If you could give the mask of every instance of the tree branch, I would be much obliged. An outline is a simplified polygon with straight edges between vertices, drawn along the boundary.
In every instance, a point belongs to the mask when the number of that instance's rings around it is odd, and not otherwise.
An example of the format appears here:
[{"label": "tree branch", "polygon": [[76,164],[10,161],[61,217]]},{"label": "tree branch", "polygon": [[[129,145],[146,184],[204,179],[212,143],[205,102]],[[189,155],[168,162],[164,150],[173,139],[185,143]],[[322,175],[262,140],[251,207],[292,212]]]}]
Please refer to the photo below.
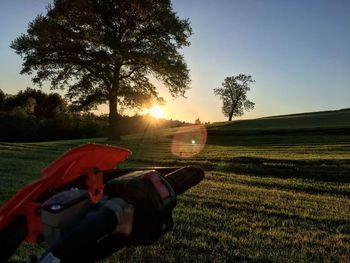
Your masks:
[{"label": "tree branch", "polygon": [[122,75],[118,78],[120,79],[124,79],[129,77],[133,74],[138,70],[144,67],[143,64],[142,66],[138,66],[133,68],[129,73],[125,75]]}]

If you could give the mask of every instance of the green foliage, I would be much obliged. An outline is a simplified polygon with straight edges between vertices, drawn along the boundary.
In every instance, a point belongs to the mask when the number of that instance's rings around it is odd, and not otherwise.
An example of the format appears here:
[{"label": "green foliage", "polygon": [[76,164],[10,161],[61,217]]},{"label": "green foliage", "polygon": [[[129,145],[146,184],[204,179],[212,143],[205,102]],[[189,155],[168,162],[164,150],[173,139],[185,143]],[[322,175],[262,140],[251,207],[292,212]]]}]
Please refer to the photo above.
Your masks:
[{"label": "green foliage", "polygon": [[34,89],[28,87],[24,91],[20,91],[14,95],[5,95],[2,110],[6,112],[10,112],[17,107],[21,107],[28,115],[33,115],[40,120],[48,118],[52,118],[61,112],[65,112],[67,107],[67,103],[59,94],[55,93],[46,94],[40,90]]},{"label": "green foliage", "polygon": [[58,138],[62,140],[63,139],[92,138],[90,137],[102,137],[106,136],[107,123],[106,121],[95,116],[61,113],[52,118],[41,121],[40,125],[39,136],[40,140],[54,140]]},{"label": "green foliage", "polygon": [[255,104],[248,99],[246,94],[250,89],[250,84],[255,82],[249,74],[249,76],[242,74],[238,74],[240,75],[225,78],[224,82],[222,83],[222,87],[216,88],[214,90],[214,94],[219,96],[223,102],[222,111],[225,117],[229,117],[228,121],[231,121],[233,116],[239,116],[243,115],[244,110],[249,110],[253,109]]},{"label": "green foliage", "polygon": [[[100,117],[92,114],[85,114],[70,112],[67,109],[67,103],[59,94],[55,93],[47,94],[39,90],[28,88],[26,90],[20,91],[14,95],[4,95],[3,108],[0,108],[0,126],[5,128],[0,131],[0,141],[22,141],[42,141],[62,139],[68,139],[92,137],[107,136],[108,125],[108,118],[104,117]],[[119,115],[119,122],[118,133],[122,135],[158,129],[185,125],[179,121],[157,120],[149,117],[137,116],[132,117]]]},{"label": "green foliage", "polygon": [[75,109],[89,109],[101,103],[109,102],[111,126],[116,121],[118,112],[117,104],[121,107],[138,107],[153,100],[160,100],[156,88],[149,79],[150,75],[163,82],[173,96],[183,95],[189,87],[189,71],[183,57],[178,51],[182,47],[189,45],[188,39],[191,34],[191,28],[188,20],[180,19],[173,10],[169,0],[120,0],[101,1],[95,0],[56,0],[49,6],[47,15],[40,15],[29,25],[27,33],[20,36],[14,40],[11,46],[24,60],[21,73],[28,74],[35,73],[34,83],[40,84],[44,81],[49,81],[53,89],[68,87],[68,96],[71,100]]},{"label": "green foliage", "polygon": [[26,110],[23,108],[19,106],[16,107],[15,107],[9,112],[9,116],[14,117],[16,119],[25,119],[29,117],[29,116]]},{"label": "green foliage", "polygon": [[60,113],[51,118],[40,120],[34,116],[29,114],[21,107],[17,107],[8,113],[0,113],[0,125],[2,128],[0,131],[0,141],[22,142],[35,141],[41,141],[69,139],[81,138],[102,137],[106,136],[106,132],[108,124],[109,123],[105,120],[95,116],[73,114],[71,113]]},{"label": "green foliage", "polygon": [[94,115],[86,114],[81,115],[67,112],[67,103],[59,94],[55,93],[47,94],[39,90],[28,88],[26,90],[20,91],[14,95],[4,95],[3,107],[0,113],[0,124],[3,128],[0,132],[0,141],[44,141],[58,139],[69,139],[91,137],[106,136],[107,121]]},{"label": "green foliage", "polygon": [[6,113],[0,113],[0,124],[1,128],[0,133],[0,141],[26,141],[29,139],[37,138],[38,132],[40,125],[39,120],[34,116],[28,114],[23,108],[18,106],[18,107],[13,108],[10,112]]}]

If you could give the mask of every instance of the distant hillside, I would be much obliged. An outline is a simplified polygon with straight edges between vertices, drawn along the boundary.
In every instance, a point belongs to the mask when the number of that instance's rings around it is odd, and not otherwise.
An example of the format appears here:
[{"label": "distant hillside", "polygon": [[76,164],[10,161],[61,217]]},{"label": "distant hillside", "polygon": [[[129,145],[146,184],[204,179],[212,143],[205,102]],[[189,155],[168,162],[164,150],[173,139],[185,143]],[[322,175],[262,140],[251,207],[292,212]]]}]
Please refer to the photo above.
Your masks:
[{"label": "distant hillside", "polygon": [[[215,123],[206,126],[207,130],[207,145],[238,146],[253,146],[274,145],[279,146],[284,145],[290,145],[309,144],[313,145],[318,144],[326,145],[330,144],[346,144],[350,143],[350,109],[344,109],[344,110],[316,112],[266,117],[257,119]],[[183,127],[153,130],[131,135],[127,138],[143,138],[151,137],[156,141],[164,141],[173,140],[175,134],[182,134],[184,143],[191,144],[191,139],[199,134],[198,126]],[[325,145],[325,152],[329,150]]]},{"label": "distant hillside", "polygon": [[346,109],[335,110],[321,111],[315,112],[297,113],[291,114],[279,115],[273,116],[263,117],[260,119],[273,118],[283,118],[287,117],[302,116],[319,115],[324,114],[344,112],[349,112],[350,110],[350,108],[346,108]]},{"label": "distant hillside", "polygon": [[344,109],[340,110],[332,111],[315,112],[295,114],[276,116],[267,117],[249,120],[241,120],[230,122],[226,122],[214,123],[206,128],[213,133],[226,131],[232,133],[260,132],[264,133],[275,132],[293,132],[303,130],[303,131],[308,130],[312,131],[321,130],[341,130],[350,132],[350,109]]}]

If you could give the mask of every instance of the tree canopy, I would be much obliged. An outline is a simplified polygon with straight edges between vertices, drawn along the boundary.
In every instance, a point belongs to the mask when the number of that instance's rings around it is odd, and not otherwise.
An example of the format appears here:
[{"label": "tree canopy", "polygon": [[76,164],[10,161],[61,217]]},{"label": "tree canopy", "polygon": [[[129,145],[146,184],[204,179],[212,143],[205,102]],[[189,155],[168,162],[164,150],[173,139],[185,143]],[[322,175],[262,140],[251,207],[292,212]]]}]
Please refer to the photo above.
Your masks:
[{"label": "tree canopy", "polygon": [[253,109],[255,104],[251,101],[247,99],[247,93],[250,89],[250,85],[255,82],[250,75],[238,74],[240,75],[225,78],[222,86],[214,89],[214,94],[220,96],[223,103],[222,109],[223,115],[227,117],[230,122],[234,116],[242,116],[245,110],[249,111],[249,110]]},{"label": "tree canopy", "polygon": [[[22,108],[26,113],[34,116],[40,120],[51,118],[55,116],[59,113],[65,112],[67,109],[67,103],[58,93],[54,93],[46,94],[40,90],[34,89],[28,87],[23,91],[19,91],[16,95],[12,95],[4,94],[0,89],[0,111],[10,112],[16,108]],[[1,96],[3,98],[1,101]]]},{"label": "tree canopy", "polygon": [[155,86],[150,79],[150,75],[163,82],[173,96],[184,96],[185,92],[189,87],[190,81],[188,68],[179,49],[190,44],[188,39],[192,31],[188,20],[179,18],[172,8],[170,0],[54,0],[53,4],[48,6],[48,11],[46,15],[38,15],[35,20],[30,23],[26,34],[22,34],[13,41],[11,46],[23,59],[21,74],[34,74],[33,82],[40,85],[45,81],[49,81],[52,89],[64,88],[68,87],[67,95],[77,109],[90,109],[98,104],[109,102],[110,125],[112,129],[111,137],[118,137],[117,124],[118,109],[126,107],[140,107],[147,103],[151,103],[160,99]]}]

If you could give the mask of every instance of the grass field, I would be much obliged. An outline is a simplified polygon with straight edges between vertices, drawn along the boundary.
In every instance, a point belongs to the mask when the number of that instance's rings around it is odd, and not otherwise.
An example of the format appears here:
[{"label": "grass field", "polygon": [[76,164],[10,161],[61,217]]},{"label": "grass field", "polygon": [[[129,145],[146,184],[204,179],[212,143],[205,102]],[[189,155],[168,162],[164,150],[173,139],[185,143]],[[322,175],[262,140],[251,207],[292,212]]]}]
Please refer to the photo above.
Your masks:
[{"label": "grass field", "polygon": [[[300,115],[280,116],[255,120],[234,122],[233,124],[221,123],[208,126],[208,142],[202,152],[191,158],[180,158],[171,154],[171,147],[174,130],[166,130],[151,134],[128,136],[121,141],[108,143],[130,148],[134,153],[122,166],[167,165],[180,165],[193,164],[202,166],[206,172],[206,178],[202,183],[179,198],[178,205],[174,212],[175,228],[151,247],[127,248],[113,255],[105,262],[231,262],[235,261],[294,262],[350,262],[350,110],[334,112],[314,113]],[[39,176],[39,171],[67,149],[86,142],[106,143],[105,139],[61,141],[38,143],[0,143],[0,203],[8,198],[27,182]],[[24,258],[32,249],[29,245],[23,245],[13,259]]]}]

